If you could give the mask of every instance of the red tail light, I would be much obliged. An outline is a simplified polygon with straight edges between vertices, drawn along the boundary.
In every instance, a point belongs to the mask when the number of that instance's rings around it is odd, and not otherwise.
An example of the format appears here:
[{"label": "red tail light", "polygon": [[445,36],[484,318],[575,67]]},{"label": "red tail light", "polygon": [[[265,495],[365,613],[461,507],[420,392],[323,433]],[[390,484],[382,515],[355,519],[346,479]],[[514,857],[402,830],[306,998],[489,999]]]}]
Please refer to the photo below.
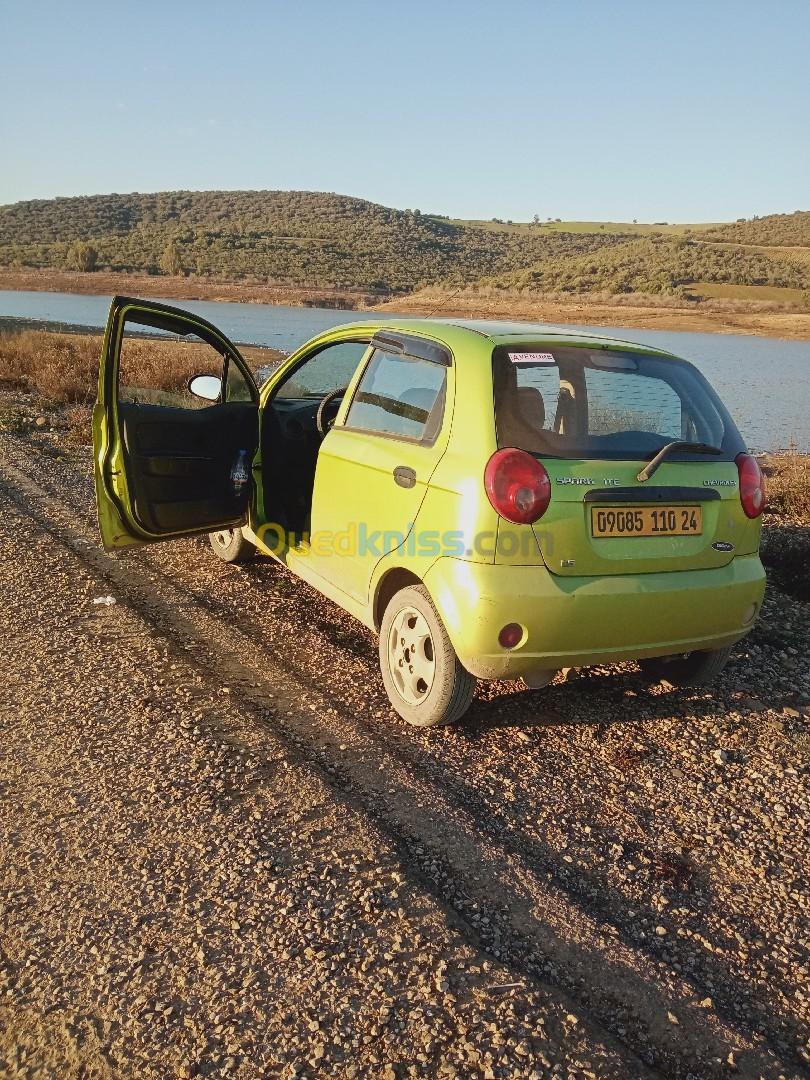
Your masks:
[{"label": "red tail light", "polygon": [[499,515],[514,523],[529,524],[539,519],[548,507],[551,495],[551,482],[545,469],[534,457],[522,450],[509,448],[496,451],[488,461],[485,472],[485,487],[490,502]]},{"label": "red tail light", "polygon": [[742,507],[748,518],[757,518],[762,512],[765,505],[765,482],[758,463],[754,457],[745,453],[739,453],[735,459],[739,476],[739,494]]}]

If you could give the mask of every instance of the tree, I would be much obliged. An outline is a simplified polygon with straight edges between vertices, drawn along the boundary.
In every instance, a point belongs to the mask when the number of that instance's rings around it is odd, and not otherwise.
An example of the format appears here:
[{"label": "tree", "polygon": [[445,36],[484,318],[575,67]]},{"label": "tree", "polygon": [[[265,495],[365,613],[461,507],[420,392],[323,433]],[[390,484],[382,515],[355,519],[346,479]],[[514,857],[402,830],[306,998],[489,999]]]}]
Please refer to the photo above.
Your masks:
[{"label": "tree", "polygon": [[161,257],[160,262],[160,268],[165,274],[175,276],[181,274],[183,270],[179,248],[176,239],[172,238],[167,244]]},{"label": "tree", "polygon": [[534,214],[533,219],[533,224],[538,225],[540,221],[540,218],[538,214]]},{"label": "tree", "polygon": [[67,254],[67,264],[69,268],[75,269],[80,271],[91,272],[96,270],[98,259],[98,252],[91,244],[77,239],[69,248]]}]

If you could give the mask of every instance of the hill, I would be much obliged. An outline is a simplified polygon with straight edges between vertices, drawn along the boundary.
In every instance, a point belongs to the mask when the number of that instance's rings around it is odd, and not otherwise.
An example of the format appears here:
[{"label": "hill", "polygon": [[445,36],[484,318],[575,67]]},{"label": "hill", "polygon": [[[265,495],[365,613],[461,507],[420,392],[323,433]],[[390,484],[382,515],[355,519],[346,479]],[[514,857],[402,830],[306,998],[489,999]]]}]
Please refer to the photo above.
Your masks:
[{"label": "hill", "polygon": [[779,257],[739,245],[710,243],[686,238],[642,237],[617,243],[593,252],[543,260],[528,268],[495,277],[488,283],[507,288],[528,288],[545,291],[579,294],[596,292],[688,295],[701,292],[701,285],[709,284],[800,290],[810,287],[810,267],[788,257]]},{"label": "hill", "polygon": [[324,285],[375,287],[385,291],[406,290],[436,282],[465,283],[575,251],[585,253],[616,241],[615,237],[584,234],[579,236],[531,234],[504,235],[414,211],[392,209],[363,200],[327,193],[262,191],[258,192],[181,192],[80,197],[30,201],[0,207],[0,266],[71,267],[76,241],[91,246],[97,254],[97,266],[105,269],[157,273],[174,257],[176,269],[201,275]]},{"label": "hill", "polygon": [[805,303],[810,286],[810,211],[725,224],[689,225],[570,221],[469,221],[389,207],[339,194],[291,191],[181,192],[111,195],[28,201],[0,207],[0,267],[47,269],[99,269],[147,274],[195,275],[195,280],[217,279],[275,285],[356,288],[397,294],[435,285],[450,287],[476,285],[580,295],[595,293],[746,298],[793,304]]},{"label": "hill", "polygon": [[790,214],[781,214],[769,215],[712,227],[705,235],[705,239],[716,241],[728,241],[737,244],[789,247],[801,247],[810,248],[810,211],[797,211]]}]

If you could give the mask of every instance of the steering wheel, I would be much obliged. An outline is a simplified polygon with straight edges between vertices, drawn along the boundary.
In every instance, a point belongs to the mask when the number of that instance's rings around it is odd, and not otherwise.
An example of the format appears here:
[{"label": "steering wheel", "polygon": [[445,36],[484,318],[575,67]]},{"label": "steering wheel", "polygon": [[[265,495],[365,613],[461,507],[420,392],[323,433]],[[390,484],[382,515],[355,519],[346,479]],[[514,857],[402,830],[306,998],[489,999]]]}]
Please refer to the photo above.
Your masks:
[{"label": "steering wheel", "polygon": [[345,393],[347,388],[338,388],[326,394],[322,399],[317,410],[316,419],[316,427],[321,437],[325,437],[329,430],[332,426],[336,417],[337,409],[335,409],[335,415],[330,419],[326,420],[326,410],[335,403],[336,399],[341,398]]}]

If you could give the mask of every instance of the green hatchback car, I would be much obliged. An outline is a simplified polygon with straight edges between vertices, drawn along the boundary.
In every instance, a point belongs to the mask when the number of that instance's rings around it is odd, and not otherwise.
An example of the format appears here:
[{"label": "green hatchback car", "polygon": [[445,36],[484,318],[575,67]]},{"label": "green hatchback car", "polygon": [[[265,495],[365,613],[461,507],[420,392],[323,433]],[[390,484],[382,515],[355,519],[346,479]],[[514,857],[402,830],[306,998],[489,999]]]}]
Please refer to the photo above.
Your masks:
[{"label": "green hatchback car", "polygon": [[213,551],[226,562],[242,563],[259,553],[274,558],[378,634],[382,679],[394,710],[410,724],[426,726],[456,721],[468,710],[477,679],[521,679],[530,687],[544,686],[561,669],[635,659],[652,678],[680,685],[705,682],[722,669],[733,645],[751,630],[760,609],[766,579],[758,554],[764,491],[760,470],[719,398],[693,364],[645,346],[541,325],[435,319],[396,319],[354,323],[324,332],[280,364],[260,387],[241,353],[216,327],[191,312],[144,300],[115,297],[104,340],[94,424],[95,472],[100,532],[108,550],[209,532]]}]

